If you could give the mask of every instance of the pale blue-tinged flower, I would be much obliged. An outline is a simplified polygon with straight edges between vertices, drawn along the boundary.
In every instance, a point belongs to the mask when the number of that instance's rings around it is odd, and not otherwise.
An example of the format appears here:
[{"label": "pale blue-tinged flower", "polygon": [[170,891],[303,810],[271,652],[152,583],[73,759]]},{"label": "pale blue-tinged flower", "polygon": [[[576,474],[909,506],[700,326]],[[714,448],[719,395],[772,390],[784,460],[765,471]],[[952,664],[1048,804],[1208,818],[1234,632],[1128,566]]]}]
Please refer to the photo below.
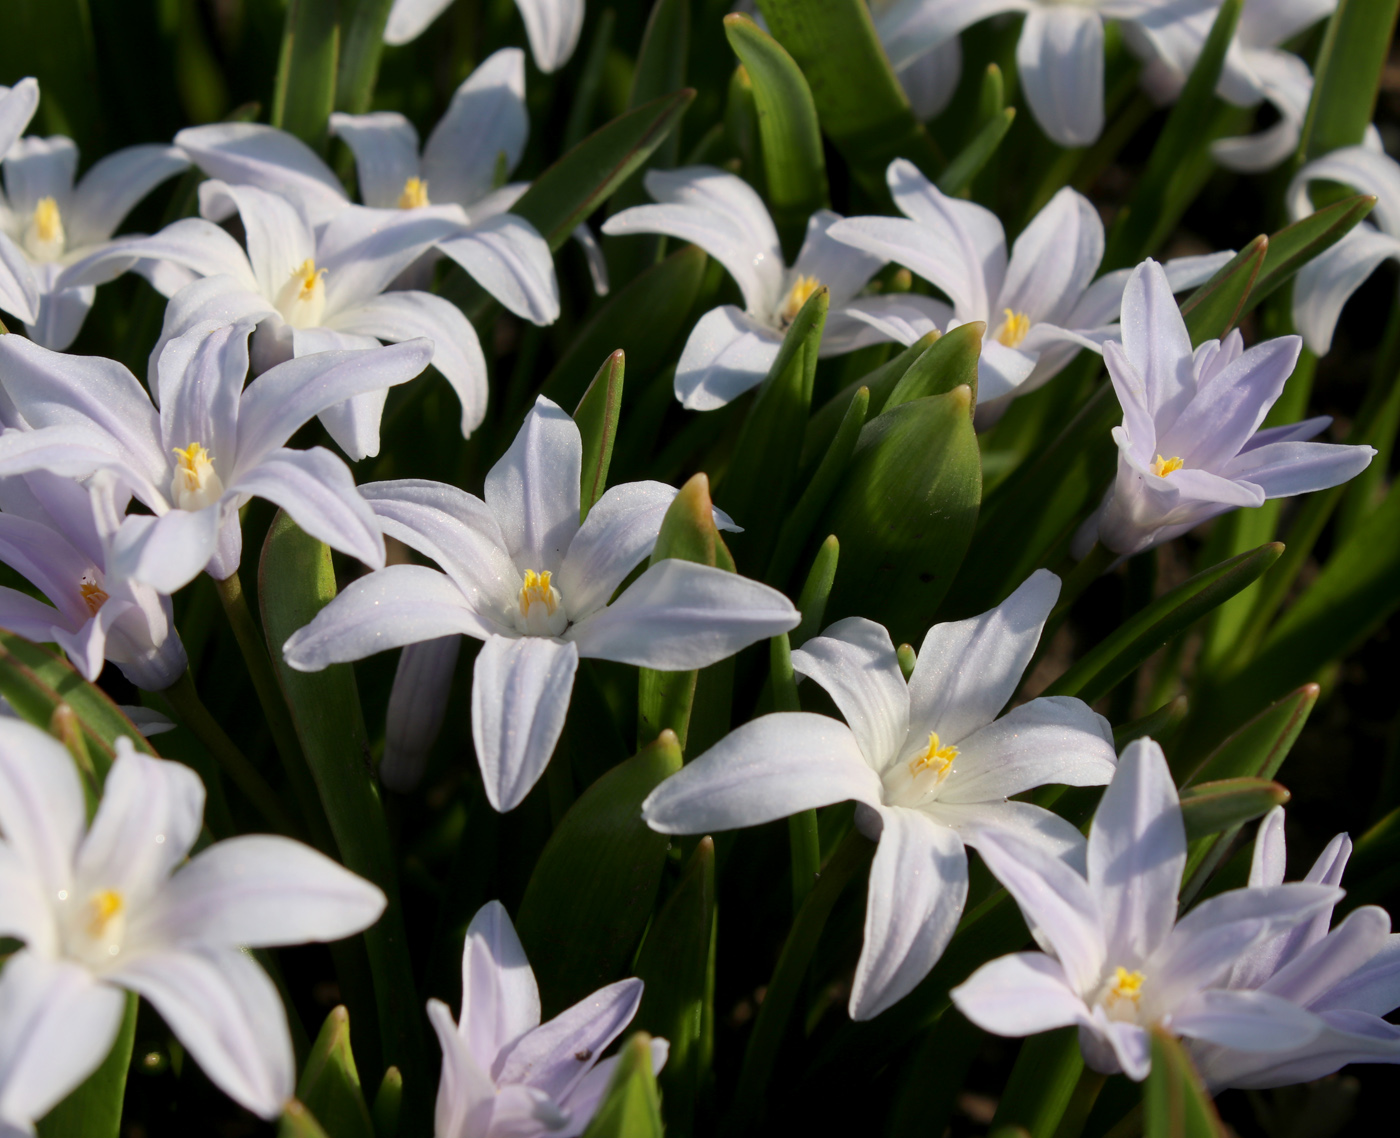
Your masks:
[{"label": "pale blue-tinged flower", "polygon": [[992,833],[978,847],[984,861],[1016,901],[1044,951],[1009,954],[984,965],[950,994],[956,1007],[982,1030],[1013,1038],[1076,1025],[1085,1061],[1093,1070],[1143,1080],[1151,1068],[1151,1029],[1159,1026],[1178,1036],[1255,1052],[1287,1052],[1317,1034],[1316,1018],[1284,999],[1258,991],[1230,991],[1220,986],[1236,959],[1258,945],[1330,908],[1343,893],[1329,885],[1297,884],[1226,892],[1204,901],[1178,920],[1178,896],[1187,853],[1185,830],[1177,793],[1160,746],[1146,737],[1129,744],[1095,814],[1087,845],[1087,875],[1012,834]]},{"label": "pale blue-tinged flower", "polygon": [[1361,473],[1376,452],[1370,447],[1307,442],[1330,424],[1327,416],[1264,430],[1258,429],[1294,369],[1302,344],[1297,335],[1275,338],[1245,350],[1239,330],[1194,349],[1163,268],[1150,259],[1137,266],[1123,296],[1122,343],[1111,341],[1104,346],[1105,362],[1125,416],[1112,433],[1118,448],[1118,472],[1097,512],[1085,523],[1076,539],[1076,552],[1087,550],[1094,538],[1114,552],[1128,556],[1177,537],[1208,519],[1235,508],[1260,506],[1266,499],[1291,496],[1337,485]]},{"label": "pale blue-tinged flower", "polygon": [[64,350],[74,341],[95,299],[95,286],[115,278],[131,266],[125,262],[110,262],[103,274],[87,274],[82,281],[70,281],[66,269],[111,246],[113,232],[135,205],[160,183],[187,168],[189,162],[178,148],[160,144],[137,145],[107,155],[94,164],[75,185],[78,151],[72,140],[62,136],[18,138],[38,104],[38,87],[33,79],[25,79],[13,89],[0,88],[0,154],[3,158],[5,192],[0,194],[0,307],[21,319],[31,339],[55,350]]},{"label": "pale blue-tinged flower", "polygon": [[[552,73],[568,62],[577,46],[585,13],[585,0],[514,0],[523,20],[536,65],[544,74]],[[452,0],[395,0],[384,30],[384,42],[396,46],[412,42],[451,4]]]},{"label": "pale blue-tinged flower", "polygon": [[[504,813],[520,803],[542,774],[561,733],[579,658],[595,657],[665,671],[685,671],[708,666],[760,640],[795,627],[800,617],[787,598],[772,588],[718,568],[668,558],[650,567],[609,604],[621,584],[650,553],[676,489],[658,482],[627,483],[609,488],[580,524],[581,435],[573,420],[555,404],[540,396],[510,448],[486,476],[484,500],[448,485],[416,479],[361,486],[385,532],[441,566],[393,565],[354,581],[284,644],[284,656],[292,667],[308,672],[405,645],[461,633],[485,641],[474,665],[471,719],[474,743],[489,802]],[[716,520],[727,529],[734,525],[721,515]]]},{"label": "pale blue-tinged flower", "polygon": [[886,260],[832,240],[828,232],[841,218],[830,210],[818,210],[809,220],[805,240],[792,268],[785,265],[777,232],[761,197],[740,177],[706,165],[669,171],[649,170],[644,184],[657,203],[633,207],[613,215],[602,227],[607,235],[659,233],[697,244],[724,266],[742,291],[745,308],[725,304],[703,315],[691,332],[676,368],[675,395],[688,410],[714,410],[761,383],[778,352],[787,329],[811,294],[824,285],[830,292],[830,307],[819,354],[836,356],[889,337],[859,318],[862,313],[934,315],[936,303],[916,295],[856,297]]},{"label": "pale blue-tinged flower", "polygon": [[[607,985],[542,1025],[540,997],[534,975],[504,906],[491,900],[477,912],[467,930],[462,960],[462,1004],[460,1020],[455,1022],[447,1005],[436,999],[428,1000],[428,1011],[444,1060],[435,1113],[435,1138],[575,1138],[586,1129],[605,1093],[617,1059],[598,1059],[634,1018],[642,997],[643,981],[633,978]],[[662,1069],[669,1049],[666,1039],[652,1040],[653,1071]]]},{"label": "pale blue-tinged flower", "polygon": [[[979,427],[991,424],[1014,396],[1032,391],[1060,372],[1082,347],[1098,352],[1104,342],[1118,334],[1116,324],[1129,271],[1119,270],[1095,279],[1105,246],[1103,225],[1093,204],[1069,187],[1059,191],[1018,237],[1008,258],[1004,231],[997,216],[978,204],[945,195],[910,162],[897,158],[887,170],[887,182],[903,218],[864,216],[846,219],[832,226],[829,237],[905,267],[939,288],[953,304],[923,300],[927,313],[902,313],[895,296],[884,306],[857,314],[889,337],[908,345],[935,328],[943,332],[972,320],[986,323],[978,370]],[[1168,265],[1173,288],[1179,291],[1204,281],[1233,255],[1226,252],[1182,259]]]},{"label": "pale blue-tinged flower", "polygon": [[0,338],[0,383],[30,430],[13,430],[0,437],[0,474],[48,470],[83,479],[97,470],[111,471],[153,513],[127,517],[112,537],[107,570],[171,594],[206,569],[219,580],[236,572],[242,555],[238,509],[255,496],[282,506],[305,531],[373,567],[384,565],[384,543],[372,511],[359,495],[346,463],[327,449],[293,450],[284,446],[295,431],[327,407],[410,380],[427,366],[433,346],[422,338],[387,347],[317,352],[274,366],[244,388],[251,323],[201,323],[166,344],[158,362],[159,411],[137,379],[120,364],[102,358],[60,355],[13,336]]},{"label": "pale blue-tinged flower", "polygon": [[1074,827],[1048,810],[1009,798],[1042,784],[1101,785],[1113,776],[1115,758],[1109,724],[1077,698],[1038,698],[997,717],[1020,683],[1060,589],[1059,578],[1040,569],[999,607],[972,619],[931,627],[907,685],[885,628],[858,616],[839,621],[792,653],[794,669],[827,690],[847,722],[805,712],[767,714],[737,729],[662,784],[643,802],[643,816],[652,828],[667,833],[703,833],[761,824],[808,809],[854,799],[860,830],[879,843],[870,874],[864,940],[848,1007],[854,1019],[869,1019],[895,1004],[924,978],[945,949],[962,912],[968,885],[966,844],[979,848],[989,834],[1011,831],[1051,859],[1083,860],[1084,839]]},{"label": "pale blue-tinged flower", "polygon": [[186,653],[174,625],[171,601],[154,589],[127,578],[116,570],[113,545],[129,495],[110,472],[100,472],[86,488],[71,479],[41,468],[22,476],[0,477],[0,560],[29,581],[51,603],[0,585],[0,625],[33,641],[58,643],[85,680],[96,681],[108,659],[138,688],[156,692],[172,685],[187,669]]},{"label": "pale blue-tinged flower", "polygon": [[267,1119],[278,1115],[294,1090],[295,1070],[285,1011],[273,982],[244,950],[341,939],[374,924],[386,906],[383,892],[306,845],[279,836],[249,835],[215,843],[185,862],[201,832],[205,789],[192,769],[136,752],[129,739],[120,738],[96,814],[88,826],[83,791],[74,762],[62,744],[29,723],[0,718],[0,933],[24,943],[5,971],[34,958],[59,976],[49,990],[71,1026],[67,1047],[40,1033],[31,1061],[53,1085],[74,1086],[102,1060],[115,1038],[127,988],[148,1000],[211,1080],[238,1103]]},{"label": "pale blue-tinged flower", "polygon": [[1077,3],[1061,3],[1054,0],[893,0],[877,14],[877,28],[896,71],[928,50],[957,36],[962,30],[988,17],[1007,12],[1026,12],[1016,51],[1017,70],[1030,110],[1044,133],[1061,146],[1082,147],[1093,143],[1102,132],[1104,117],[1104,19],[1117,20],[1131,36],[1135,29],[1149,35],[1208,5],[1211,0],[1083,0]]},{"label": "pale blue-tinged flower", "polygon": [[[1258,1054],[1217,1045],[1192,1048],[1201,1075],[1214,1087],[1265,1088],[1309,1081],[1331,1074],[1347,1063],[1400,1063],[1400,1028],[1382,1018],[1400,1005],[1400,934],[1392,934],[1389,913],[1375,905],[1359,907],[1329,931],[1332,912],[1330,905],[1307,922],[1259,945],[1234,964],[1225,987],[1264,992],[1307,1009],[1323,1022],[1318,1035],[1283,1053]],[[1280,886],[1285,872],[1284,811],[1278,806],[1263,820],[1257,833],[1248,885],[1251,890]],[[1338,886],[1353,846],[1346,834],[1339,834],[1329,843],[1305,877],[1306,882]]]},{"label": "pale blue-tinged flower", "polygon": [[1304,166],[1294,178],[1286,195],[1290,212],[1295,221],[1314,212],[1308,193],[1311,181],[1339,182],[1378,199],[1370,215],[1332,246],[1302,267],[1294,283],[1292,320],[1310,350],[1319,355],[1329,352],[1338,317],[1349,298],[1384,260],[1400,260],[1400,164],[1381,151],[1378,142],[1338,149]]}]

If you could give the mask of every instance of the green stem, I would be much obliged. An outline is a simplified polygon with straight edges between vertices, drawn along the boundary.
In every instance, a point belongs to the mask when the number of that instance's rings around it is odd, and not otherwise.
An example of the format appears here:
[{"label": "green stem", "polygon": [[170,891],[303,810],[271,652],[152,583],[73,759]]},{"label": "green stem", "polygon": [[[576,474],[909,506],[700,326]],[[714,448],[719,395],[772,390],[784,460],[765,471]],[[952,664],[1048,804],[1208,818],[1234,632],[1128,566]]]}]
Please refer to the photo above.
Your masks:
[{"label": "green stem", "polygon": [[744,1062],[724,1132],[732,1137],[743,1134],[754,1124],[767,1091],[779,1048],[824,925],[845,886],[866,866],[873,855],[875,845],[853,830],[833,853],[794,922],[758,1012],[745,1055]]},{"label": "green stem", "polygon": [[223,730],[202,702],[187,669],[176,682],[161,692],[184,725],[192,731],[272,828],[282,834],[298,837],[302,836],[301,828],[287,812],[273,789]]},{"label": "green stem", "polygon": [[1106,1082],[1106,1076],[1086,1067],[1079,1078],[1068,1105],[1054,1134],[1054,1138],[1080,1138],[1093,1107]]},{"label": "green stem", "polygon": [[[794,917],[798,914],[820,875],[820,841],[816,809],[807,809],[789,817],[790,847]],[[770,639],[770,679],[775,712],[794,712],[800,709],[788,635],[783,633]]]}]

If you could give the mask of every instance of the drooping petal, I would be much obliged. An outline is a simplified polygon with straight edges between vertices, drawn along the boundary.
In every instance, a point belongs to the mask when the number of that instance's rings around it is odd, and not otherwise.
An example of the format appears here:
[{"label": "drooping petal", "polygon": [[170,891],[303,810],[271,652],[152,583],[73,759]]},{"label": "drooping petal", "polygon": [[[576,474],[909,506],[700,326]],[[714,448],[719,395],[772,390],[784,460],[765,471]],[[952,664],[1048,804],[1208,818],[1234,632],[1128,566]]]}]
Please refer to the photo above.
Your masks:
[{"label": "drooping petal", "polygon": [[956,90],[962,75],[962,56],[959,41],[955,37],[934,47],[913,59],[897,71],[897,77],[917,117],[924,122],[933,118],[946,108]]},{"label": "drooping petal", "polygon": [[467,929],[462,958],[462,1010],[459,1031],[482,1070],[492,1074],[503,1051],[541,1023],[541,1005],[537,984],[515,929],[502,903],[492,900],[478,910]]},{"label": "drooping petal", "polygon": [[504,813],[518,806],[542,775],[562,732],[579,656],[576,646],[544,637],[526,636],[513,639],[494,635],[487,638],[474,664],[472,699],[472,734],[488,800],[497,811]]},{"label": "drooping petal", "polygon": [[403,115],[392,111],[378,111],[364,114],[331,113],[330,130],[343,140],[355,156],[360,198],[365,205],[377,208],[397,208],[409,179],[419,175],[419,139],[416,129]]},{"label": "drooping petal", "polygon": [[740,726],[664,782],[643,802],[642,813],[650,827],[661,832],[699,834],[757,825],[805,810],[851,799],[873,807],[880,804],[881,782],[867,763],[850,729],[835,719],[809,713],[767,714]]},{"label": "drooping petal", "polygon": [[1384,260],[1400,258],[1400,242],[1363,221],[1334,245],[1303,266],[1295,280],[1292,318],[1310,350],[1319,355],[1326,354],[1330,349],[1334,330],[1342,309],[1351,296]]},{"label": "drooping petal", "polygon": [[870,766],[879,773],[895,760],[904,747],[909,731],[909,693],[887,630],[876,622],[853,616],[835,623],[791,653],[794,671],[815,681],[830,695],[847,722]]},{"label": "drooping petal", "polygon": [[38,311],[34,323],[26,325],[26,333],[34,342],[56,351],[66,351],[76,338],[95,300],[96,290],[92,284],[73,288],[44,292],[40,295]]},{"label": "drooping petal", "polygon": [[687,410],[701,411],[718,409],[761,383],[777,356],[783,338],[774,330],[731,304],[708,311],[692,329],[676,368],[674,387],[676,397]]},{"label": "drooping petal", "polygon": [[603,607],[625,579],[653,551],[663,517],[677,493],[674,487],[656,481],[638,481],[612,486],[597,500],[570,544],[559,569],[558,586],[572,620],[578,621]]},{"label": "drooping petal", "polygon": [[1096,812],[1088,841],[1088,883],[1103,918],[1104,933],[1109,957],[1133,963],[1145,960],[1166,938],[1175,923],[1178,893],[1186,856],[1186,839],[1177,793],[1160,746],[1147,737],[1132,742],[1123,753],[1115,775]]},{"label": "drooping petal", "polygon": [[854,1020],[871,1019],[906,996],[927,974],[941,956],[958,923],[967,895],[967,859],[959,836],[917,810],[886,806],[878,810],[883,826],[871,868],[862,953],[856,968],[849,1007]]},{"label": "drooping petal", "polygon": [[161,333],[148,359],[147,379],[154,398],[159,402],[159,361],[167,344],[201,323],[208,322],[231,325],[247,322],[255,323],[276,315],[276,308],[259,293],[243,286],[234,277],[218,274],[210,277],[198,278],[175,294],[166,306]]},{"label": "drooping petal", "polygon": [[717,568],[677,559],[666,559],[651,566],[612,604],[571,628],[566,635],[577,644],[579,654],[668,671],[681,671],[709,666],[760,640],[793,629],[801,617],[788,598],[765,584]]},{"label": "drooping petal", "polygon": [[515,0],[524,21],[534,60],[541,71],[547,74],[558,70],[571,58],[580,36],[585,10],[584,0]]},{"label": "drooping petal", "polygon": [[517,315],[538,325],[548,325],[558,319],[560,308],[558,284],[549,246],[531,222],[506,212],[479,222],[460,234],[439,242],[437,247],[459,265],[504,306]]},{"label": "drooping petal", "polygon": [[122,149],[99,159],[85,174],[73,193],[68,216],[64,219],[67,239],[70,249],[108,239],[135,205],[160,183],[187,168],[190,162],[180,148],[159,144],[145,144]]},{"label": "drooping petal", "polygon": [[1066,186],[1039,212],[1014,243],[1003,287],[991,314],[996,319],[1002,309],[1024,314],[1034,323],[1064,324],[1096,273],[1104,251],[1104,227],[1092,203],[1076,191]]},{"label": "drooping petal", "polygon": [[1061,589],[1058,577],[1045,570],[1038,570],[999,606],[979,616],[962,621],[932,626],[924,640],[910,682],[910,748],[936,730],[943,742],[955,744],[992,721],[1013,694],[1039,640],[1041,632]]},{"label": "drooping petal", "polygon": [[572,418],[553,402],[540,395],[508,450],[485,477],[484,498],[498,521],[508,550],[521,570],[557,572],[579,526],[582,443],[580,433]]},{"label": "drooping petal", "polygon": [[1029,0],[963,0],[933,4],[920,0],[894,0],[871,11],[877,32],[893,66],[898,70],[928,50],[950,40],[965,28],[986,18],[1005,12],[1026,11],[1032,6]]},{"label": "drooping petal", "polygon": [[983,965],[967,981],[950,991],[950,997],[960,1012],[979,1027],[994,1034],[1011,1037],[1021,1037],[1075,1024],[1087,1018],[1085,1003],[1069,984],[1058,961],[1044,954],[1028,952],[1004,956]]},{"label": "drooping petal", "polygon": [[596,1060],[631,1022],[641,1001],[643,990],[643,981],[633,978],[616,982],[598,990],[520,1038],[500,1060],[494,1074],[499,1085],[524,1084],[541,1091],[557,1102],[566,1098],[593,1066]]},{"label": "drooping petal", "polygon": [[112,977],[149,1001],[214,1084],[245,1108],[269,1121],[281,1113],[294,1088],[295,1068],[286,1015],[276,988],[253,958],[234,948],[200,948],[149,953],[123,964]]},{"label": "drooping petal", "polygon": [[500,49],[487,57],[457,89],[447,109],[429,137],[423,151],[422,169],[431,200],[459,203],[480,220],[471,207],[495,188],[499,169],[504,168],[507,177],[520,161],[528,136],[529,122],[525,104],[525,75],[524,52],[514,47]]},{"label": "drooping petal", "polygon": [[86,826],[86,814],[81,784],[71,756],[56,738],[21,719],[0,716],[0,827],[6,844],[17,854],[27,871],[41,882],[46,896],[53,896],[70,885],[75,857]]},{"label": "drooping petal", "polygon": [[[295,358],[333,352],[370,351],[381,346],[375,337],[323,327],[297,329],[284,323],[273,333],[274,323],[269,320],[260,327],[253,340],[255,368],[260,370]],[[319,413],[318,418],[337,446],[354,462],[378,455],[380,446],[380,426],[389,391],[387,387],[377,387],[328,407]],[[290,340],[291,353],[282,354],[281,349]]]},{"label": "drooping petal", "polygon": [[1026,16],[1016,51],[1017,66],[1033,116],[1049,138],[1063,147],[1083,147],[1095,142],[1103,128],[1104,34],[1101,16],[1091,7],[1049,5],[1032,8]]}]

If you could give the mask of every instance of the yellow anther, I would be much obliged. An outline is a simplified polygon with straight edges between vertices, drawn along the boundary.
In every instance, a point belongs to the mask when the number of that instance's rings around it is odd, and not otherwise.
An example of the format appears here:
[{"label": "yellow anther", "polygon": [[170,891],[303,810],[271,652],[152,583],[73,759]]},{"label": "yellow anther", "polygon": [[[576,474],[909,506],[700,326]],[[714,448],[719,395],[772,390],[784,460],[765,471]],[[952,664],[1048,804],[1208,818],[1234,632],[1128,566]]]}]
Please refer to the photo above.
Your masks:
[{"label": "yellow anther", "polygon": [[526,572],[519,596],[521,614],[528,615],[532,604],[543,604],[548,614],[553,615],[557,608],[559,597],[557,591],[551,586],[551,571],[545,571],[538,573],[532,570]]},{"label": "yellow anther", "polygon": [[1159,453],[1150,469],[1153,474],[1159,477],[1164,477],[1183,468],[1183,460],[1179,457],[1172,457],[1165,460]]},{"label": "yellow anther", "polygon": [[219,501],[223,494],[224,488],[213,462],[213,457],[202,444],[195,442],[184,448],[173,448],[176,459],[176,468],[172,481],[172,496],[177,507],[186,510],[198,510]]},{"label": "yellow anther", "polygon": [[410,176],[405,183],[397,204],[399,209],[411,209],[423,207],[429,204],[427,181],[415,176]]},{"label": "yellow anther", "polygon": [[909,766],[911,774],[917,776],[927,771],[932,771],[940,782],[946,777],[959,752],[957,746],[942,744],[937,732],[930,732],[927,749],[923,754],[910,761]]},{"label": "yellow anther", "polygon": [[1136,1003],[1139,999],[1144,981],[1144,975],[1139,971],[1129,971],[1120,966],[1116,970],[1108,995],[1110,999],[1127,999]]},{"label": "yellow anther", "polygon": [[47,196],[40,199],[34,210],[33,220],[37,236],[41,241],[50,242],[62,239],[63,229],[61,215],[56,199],[51,196]]},{"label": "yellow anther", "polygon": [[1030,317],[1025,313],[1007,308],[1003,310],[1005,318],[996,334],[997,341],[1006,347],[1017,348],[1026,337],[1031,327]]},{"label": "yellow anther", "polygon": [[315,292],[320,281],[327,273],[326,269],[316,269],[314,259],[308,258],[294,271],[294,277],[300,277],[300,299],[304,301],[309,300]]},{"label": "yellow anther", "polygon": [[791,286],[780,311],[780,319],[784,326],[791,324],[807,301],[821,286],[820,280],[815,276],[799,275]]},{"label": "yellow anther", "polygon": [[60,209],[55,197],[45,196],[37,202],[22,235],[22,244],[31,258],[41,262],[53,262],[61,259],[66,251],[66,236]]},{"label": "yellow anther", "polygon": [[104,935],[112,921],[120,915],[124,907],[124,901],[121,894],[112,890],[103,890],[96,893],[89,899],[87,915],[88,919],[87,930],[92,937],[97,938]]},{"label": "yellow anther", "polygon": [[97,583],[85,581],[80,584],[81,596],[91,615],[95,616],[110,597]]}]

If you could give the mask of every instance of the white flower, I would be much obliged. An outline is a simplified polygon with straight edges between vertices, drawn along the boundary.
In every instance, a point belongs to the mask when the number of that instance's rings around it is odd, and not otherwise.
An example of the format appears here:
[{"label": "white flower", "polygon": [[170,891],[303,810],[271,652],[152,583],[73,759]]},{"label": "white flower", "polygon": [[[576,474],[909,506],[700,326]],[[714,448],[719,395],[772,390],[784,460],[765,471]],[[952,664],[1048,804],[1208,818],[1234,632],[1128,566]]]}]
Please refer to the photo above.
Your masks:
[{"label": "white flower", "polygon": [[[609,984],[542,1025],[539,991],[522,946],[502,904],[492,900],[476,913],[467,931],[462,960],[462,1006],[460,1022],[454,1022],[449,1007],[437,999],[428,1001],[428,1013],[442,1050],[443,1063],[435,1116],[435,1138],[575,1138],[587,1127],[608,1086],[617,1059],[598,1060],[636,1014],[644,984],[636,978]],[[667,1056],[667,1040],[652,1039],[652,1069],[659,1072]]]},{"label": "white flower", "polygon": [[830,292],[830,308],[819,353],[824,356],[843,354],[888,337],[859,318],[862,313],[932,317],[935,303],[915,295],[855,297],[886,260],[832,240],[828,232],[841,218],[830,210],[818,210],[809,221],[806,237],[793,267],[786,268],[775,227],[759,195],[739,177],[706,165],[669,171],[651,170],[645,177],[646,189],[659,204],[636,206],[611,216],[602,228],[606,235],[661,233],[697,244],[723,265],[739,286],[746,306],[721,305],[702,316],[690,334],[675,372],[675,396],[690,410],[711,410],[723,406],[762,381],[777,355],[787,329],[811,294],[824,285]]},{"label": "white flower", "polygon": [[485,641],[473,667],[472,733],[488,799],[501,812],[517,806],[542,775],[561,733],[579,658],[594,657],[661,670],[682,671],[709,666],[748,645],[795,627],[800,617],[788,599],[770,587],[714,567],[668,558],[650,567],[610,604],[619,586],[651,552],[675,489],[657,482],[630,483],[609,488],[579,525],[582,438],[571,417],[541,396],[508,451],[487,475],[483,500],[450,486],[416,479],[361,486],[386,533],[437,562],[442,571],[416,565],[393,565],[354,581],[284,644],[284,655],[290,666],[308,672],[401,646],[461,633]]},{"label": "white flower", "polygon": [[[537,67],[546,74],[556,71],[571,59],[580,35],[585,12],[585,0],[515,0],[522,17]],[[451,4],[452,0],[394,0],[384,32],[384,43],[402,45],[414,40]]]},{"label": "white flower", "polygon": [[1304,1043],[1316,1033],[1315,1018],[1277,996],[1217,987],[1238,957],[1276,934],[1331,908],[1342,892],[1331,886],[1303,884],[1227,892],[1205,901],[1177,920],[1178,894],[1186,858],[1186,837],[1177,793],[1159,745],[1145,737],[1128,746],[1094,816],[1087,847],[1087,877],[1013,834],[991,833],[978,848],[984,860],[1018,904],[1045,951],[1013,954],[985,964],[951,994],[955,1006],[977,1026],[1001,1036],[1023,1036],[1077,1024],[1085,1062],[1096,1071],[1143,1080],[1150,1070],[1151,1028],[1159,1025],[1177,1035],[1254,1052],[1285,1052]]},{"label": "white flower", "polygon": [[1083,839],[1072,825],[1044,809],[1008,798],[1042,784],[1100,785],[1115,771],[1108,723],[1076,698],[1038,698],[996,718],[1017,687],[1060,589],[1059,578],[1040,569],[1000,606],[976,618],[931,627],[907,685],[885,628],[858,616],[839,621],[793,654],[793,668],[827,690],[847,722],[805,712],[769,714],[740,727],[659,786],[642,805],[649,826],[664,833],[704,833],[758,824],[848,799],[858,803],[857,825],[880,843],[871,869],[864,944],[850,999],[852,1018],[869,1019],[894,1004],[922,981],[945,948],[962,912],[968,884],[965,842],[978,848],[991,832],[1012,831],[1051,858],[1082,859]]},{"label": "white flower", "polygon": [[43,1006],[33,1006],[35,991],[26,987],[35,1029],[27,1038],[25,1064],[42,1082],[31,1097],[54,1102],[95,1068],[115,1040],[126,988],[148,1000],[212,1081],[239,1103],[265,1118],[275,1118],[293,1092],[295,1073],[286,1016],[275,985],[243,949],[335,940],[359,932],[377,920],[386,903],[381,891],[305,845],[278,836],[250,835],[215,843],[185,863],[202,827],[204,788],[190,768],[135,752],[129,739],[120,738],[95,817],[87,825],[83,790],[73,761],[62,744],[28,723],[0,718],[0,933],[25,943],[5,972],[47,973]]}]

